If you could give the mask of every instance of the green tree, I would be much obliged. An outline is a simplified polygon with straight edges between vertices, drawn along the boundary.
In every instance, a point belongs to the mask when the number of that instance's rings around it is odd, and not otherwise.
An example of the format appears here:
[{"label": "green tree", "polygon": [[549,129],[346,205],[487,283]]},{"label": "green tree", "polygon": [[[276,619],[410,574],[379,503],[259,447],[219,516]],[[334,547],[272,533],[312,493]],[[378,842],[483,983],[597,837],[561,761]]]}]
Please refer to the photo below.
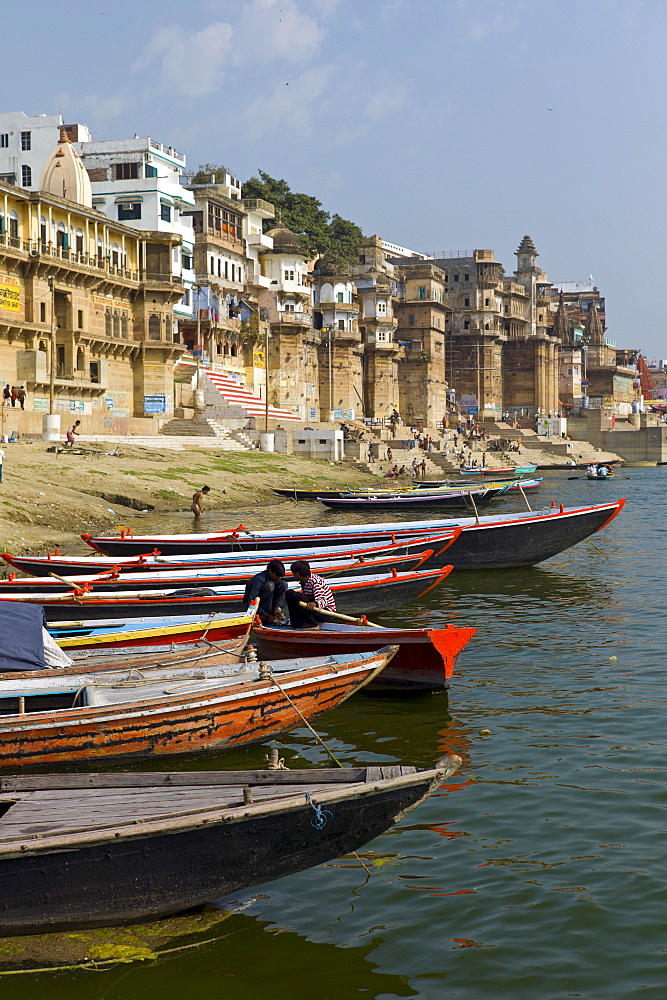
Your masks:
[{"label": "green tree", "polygon": [[213,183],[224,183],[225,175],[229,173],[225,166],[211,163],[200,164],[196,172],[187,174],[189,182],[194,185]]},{"label": "green tree", "polygon": [[[332,217],[324,210],[320,201],[314,196],[293,192],[284,178],[279,180],[260,170],[257,177],[252,177],[243,184],[243,199],[263,199],[272,203],[276,210],[276,219],[300,236],[304,252],[312,257],[329,252],[341,263],[356,264],[363,235],[358,226],[336,214]],[[266,232],[275,226],[274,220],[265,220],[264,228]]]}]

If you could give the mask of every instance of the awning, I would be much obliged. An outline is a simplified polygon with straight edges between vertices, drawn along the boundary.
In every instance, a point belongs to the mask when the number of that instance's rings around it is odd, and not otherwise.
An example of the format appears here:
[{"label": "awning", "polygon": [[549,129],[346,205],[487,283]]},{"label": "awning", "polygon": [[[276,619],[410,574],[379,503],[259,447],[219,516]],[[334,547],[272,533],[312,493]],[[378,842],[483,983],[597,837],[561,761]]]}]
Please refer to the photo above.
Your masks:
[{"label": "awning", "polygon": [[143,197],[140,195],[131,195],[121,195],[115,198],[115,204],[126,203],[131,203],[129,204],[139,203],[143,202]]}]

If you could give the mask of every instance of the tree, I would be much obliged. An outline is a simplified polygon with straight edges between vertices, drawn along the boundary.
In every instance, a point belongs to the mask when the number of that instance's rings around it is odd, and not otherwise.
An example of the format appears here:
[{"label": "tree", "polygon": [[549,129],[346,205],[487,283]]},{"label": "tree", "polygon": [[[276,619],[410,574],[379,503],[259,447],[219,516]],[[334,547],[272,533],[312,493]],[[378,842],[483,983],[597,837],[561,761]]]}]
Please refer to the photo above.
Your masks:
[{"label": "tree", "polygon": [[[336,214],[332,217],[324,210],[320,201],[313,196],[292,192],[284,178],[279,180],[260,170],[257,177],[252,177],[243,184],[243,199],[263,199],[273,204],[276,210],[276,218],[300,237],[304,252],[310,257],[330,253],[339,263],[357,263],[360,246],[363,236],[358,226]],[[265,231],[275,227],[275,221],[265,220]]]},{"label": "tree", "polygon": [[225,175],[230,173],[225,166],[211,163],[204,164],[200,164],[196,172],[187,174],[190,184],[197,185],[212,183],[218,184],[224,183]]}]

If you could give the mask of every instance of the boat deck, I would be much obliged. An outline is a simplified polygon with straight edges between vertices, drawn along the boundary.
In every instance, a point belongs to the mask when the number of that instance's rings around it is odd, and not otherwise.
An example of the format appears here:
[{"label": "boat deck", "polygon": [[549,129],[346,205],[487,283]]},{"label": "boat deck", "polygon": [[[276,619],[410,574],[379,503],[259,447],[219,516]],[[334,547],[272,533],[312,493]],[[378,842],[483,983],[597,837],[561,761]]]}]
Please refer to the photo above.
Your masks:
[{"label": "boat deck", "polygon": [[10,776],[0,780],[0,856],[28,850],[33,851],[64,843],[111,837],[139,835],[164,823],[170,827],[224,820],[226,810],[230,820],[237,818],[232,812],[241,808],[247,812],[255,804],[263,811],[267,804],[293,806],[295,795],[302,802],[307,791],[321,796],[327,792],[358,794],[364,786],[380,780],[416,774],[415,767],[390,766],[386,767],[319,769],[315,771],[198,772],[30,776]]}]

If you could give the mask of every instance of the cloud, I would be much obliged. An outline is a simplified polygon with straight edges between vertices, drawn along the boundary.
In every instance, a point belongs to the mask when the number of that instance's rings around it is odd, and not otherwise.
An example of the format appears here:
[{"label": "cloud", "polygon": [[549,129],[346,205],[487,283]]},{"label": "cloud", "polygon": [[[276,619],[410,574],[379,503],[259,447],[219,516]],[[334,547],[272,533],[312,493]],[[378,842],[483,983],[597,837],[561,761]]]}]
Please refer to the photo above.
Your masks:
[{"label": "cloud", "polygon": [[275,59],[291,63],[311,60],[317,55],[324,32],[315,19],[308,14],[302,12],[293,0],[251,0],[244,8],[235,29],[235,60],[238,64],[253,59],[265,61]]},{"label": "cloud", "polygon": [[187,35],[176,25],[167,26],[158,30],[149,44],[145,53],[134,65],[134,71],[141,71],[157,61],[159,65],[159,79],[160,89],[170,91],[175,95],[186,98],[196,98],[205,96],[217,90],[221,84],[230,61],[232,49],[233,26],[225,22],[214,22],[197,32]]},{"label": "cloud", "polygon": [[313,119],[315,108],[335,70],[333,64],[307,70],[287,81],[277,82],[269,96],[262,95],[255,98],[247,105],[242,114],[245,132],[249,139],[255,140],[272,135],[280,135],[288,139],[300,139],[311,134],[313,127]]}]

